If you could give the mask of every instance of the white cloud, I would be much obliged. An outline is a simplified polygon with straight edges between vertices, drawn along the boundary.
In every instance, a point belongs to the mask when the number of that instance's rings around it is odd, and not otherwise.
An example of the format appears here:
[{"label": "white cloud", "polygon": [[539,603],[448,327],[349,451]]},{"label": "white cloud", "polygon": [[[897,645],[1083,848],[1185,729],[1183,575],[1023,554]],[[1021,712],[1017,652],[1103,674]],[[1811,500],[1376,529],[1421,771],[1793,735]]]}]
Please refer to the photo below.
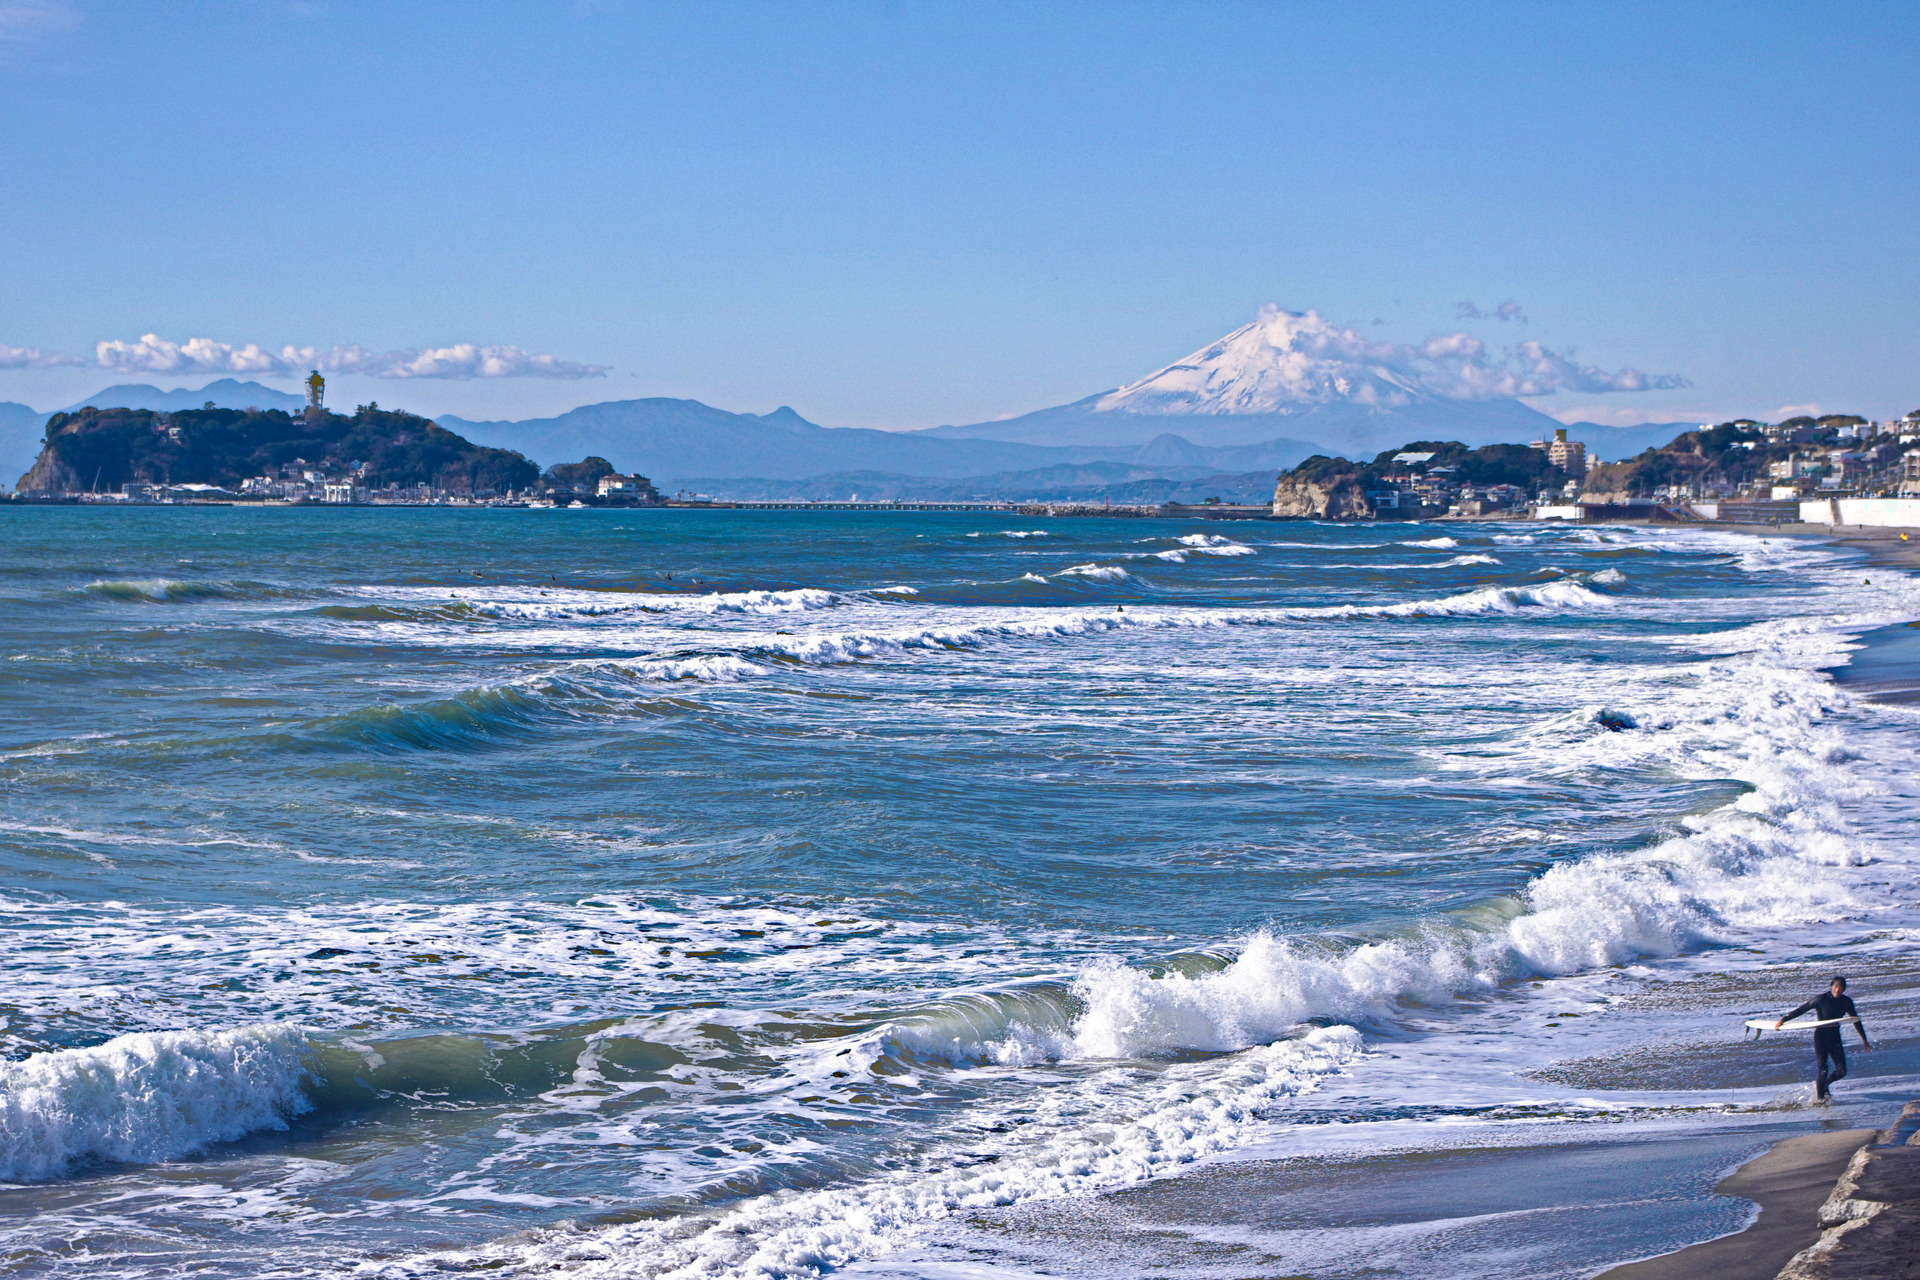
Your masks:
[{"label": "white cloud", "polygon": [[516,346],[463,343],[447,347],[372,353],[357,346],[348,348],[336,347],[320,358],[320,367],[336,372],[352,372],[380,378],[474,379],[478,378],[531,377],[557,379],[578,379],[605,376],[607,367],[564,361],[550,355],[530,353]]},{"label": "white cloud", "polygon": [[605,376],[608,367],[565,361],[551,355],[530,353],[516,346],[463,343],[445,347],[374,352],[358,345],[325,348],[284,346],[275,351],[250,343],[237,346],[197,337],[179,345],[149,332],[136,342],[104,341],[96,344],[96,361],[101,367],[128,373],[194,374],[205,373],[297,376],[309,370],[390,379],[467,379],[522,377],[577,379]]},{"label": "white cloud", "polygon": [[82,357],[56,352],[45,352],[37,348],[27,347],[13,347],[0,343],[0,369],[22,369],[85,366],[88,362]]},{"label": "white cloud", "polygon": [[1562,390],[1586,393],[1675,389],[1690,386],[1689,380],[1674,374],[1649,375],[1631,366],[1612,372],[1576,362],[1572,347],[1559,354],[1532,340],[1520,344],[1509,353],[1509,369],[1517,372],[1523,384],[1542,388],[1538,390],[1523,389],[1512,392],[1517,395],[1540,395]]},{"label": "white cloud", "polygon": [[1458,303],[1456,309],[1456,318],[1466,320],[1476,320],[1489,319],[1504,322],[1512,321],[1524,324],[1530,322],[1517,300],[1506,299],[1490,310],[1483,311],[1474,302],[1466,301]]},{"label": "white cloud", "polygon": [[96,343],[96,363],[103,368],[130,373],[208,373],[285,374],[292,371],[288,360],[254,344],[237,347],[204,338],[194,338],[183,344],[175,344],[149,332],[133,343],[113,340]]}]

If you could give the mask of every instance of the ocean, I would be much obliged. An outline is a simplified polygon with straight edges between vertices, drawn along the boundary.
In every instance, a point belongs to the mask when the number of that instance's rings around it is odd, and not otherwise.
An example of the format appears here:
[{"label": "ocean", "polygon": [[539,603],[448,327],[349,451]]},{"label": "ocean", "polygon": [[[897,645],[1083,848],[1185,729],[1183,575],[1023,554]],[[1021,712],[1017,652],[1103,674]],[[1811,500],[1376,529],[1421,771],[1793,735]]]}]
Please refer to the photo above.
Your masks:
[{"label": "ocean", "polygon": [[[1915,1084],[1912,707],[1871,702],[1832,678],[1871,632],[1920,617],[1920,585],[1822,541],[1717,529],[1056,519],[991,513],[14,508],[0,583],[0,1270],[25,1277],[581,1276],[1574,1275],[1740,1227],[1747,1206],[1706,1194],[1715,1174],[1782,1134],[1865,1115]],[[1594,1191],[1619,1161],[1555,1175],[1585,1186],[1586,1225],[1548,1229],[1520,1209],[1359,1222],[1379,1196],[1351,1160],[1394,1153],[1598,1151],[1623,1140],[1681,1142],[1648,1184]],[[1255,1160],[1289,1175],[1285,1224],[1231,1239],[1174,1212],[1140,1252],[1044,1223]],[[1739,1022],[1795,1003],[1845,969],[1883,1050],[1857,1065],[1832,1113],[1809,1108],[1803,1044],[1743,1044]]]}]

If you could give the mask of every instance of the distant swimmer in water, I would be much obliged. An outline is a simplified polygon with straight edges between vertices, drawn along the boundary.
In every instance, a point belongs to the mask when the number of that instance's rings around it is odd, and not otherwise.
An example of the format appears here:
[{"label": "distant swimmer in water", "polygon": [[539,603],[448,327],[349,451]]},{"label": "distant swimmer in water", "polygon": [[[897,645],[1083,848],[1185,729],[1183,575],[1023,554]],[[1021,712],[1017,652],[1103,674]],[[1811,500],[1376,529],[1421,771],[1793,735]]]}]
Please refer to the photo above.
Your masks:
[{"label": "distant swimmer in water", "polygon": [[1849,1019],[1853,1022],[1864,1049],[1871,1051],[1872,1047],[1853,1000],[1845,994],[1847,983],[1845,977],[1835,976],[1831,981],[1827,992],[1817,995],[1786,1015],[1775,1024],[1776,1031],[1787,1022],[1812,1010],[1817,1020],[1833,1024],[1814,1028],[1814,1048],[1816,1059],[1816,1098],[1824,1102],[1829,1097],[1829,1086],[1847,1076],[1848,1068],[1838,1020]]}]

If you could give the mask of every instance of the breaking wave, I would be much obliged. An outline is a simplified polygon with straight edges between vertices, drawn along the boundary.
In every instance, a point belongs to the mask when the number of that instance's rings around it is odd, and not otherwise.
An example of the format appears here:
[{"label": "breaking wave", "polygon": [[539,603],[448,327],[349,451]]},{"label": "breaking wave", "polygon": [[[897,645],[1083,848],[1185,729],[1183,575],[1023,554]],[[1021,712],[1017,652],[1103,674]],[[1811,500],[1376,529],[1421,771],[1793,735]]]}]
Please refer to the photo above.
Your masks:
[{"label": "breaking wave", "polygon": [[1251,547],[1217,535],[1194,534],[1180,537],[1176,540],[1184,546],[1205,554],[1230,557],[1256,554],[1255,550]]},{"label": "breaking wave", "polygon": [[419,701],[364,707],[243,738],[218,740],[232,749],[275,743],[289,750],[482,750],[514,745],[558,722],[661,713],[644,686],[665,683],[732,684],[799,668],[825,668],[929,652],[977,650],[999,642],[1054,641],[1127,632],[1282,625],[1351,620],[1515,614],[1532,609],[1565,610],[1606,608],[1610,598],[1573,579],[1531,586],[1485,587],[1451,596],[1389,604],[1306,607],[1287,609],[1138,610],[1121,613],[1082,608],[1043,612],[1030,610],[988,621],[889,629],[740,634],[737,638],[713,636],[713,647],[608,658],[584,658],[535,676]]},{"label": "breaking wave", "polygon": [[221,1031],[152,1032],[123,1035],[93,1047],[36,1054],[22,1061],[0,1064],[0,1180],[19,1182],[55,1179],[91,1162],[153,1163],[178,1158],[262,1129],[285,1129],[288,1118],[312,1109],[304,1091],[309,1080],[310,1043],[303,1031],[284,1025],[261,1025]]},{"label": "breaking wave", "polygon": [[134,603],[185,603],[214,600],[261,600],[280,599],[308,594],[268,583],[245,581],[189,580],[166,578],[148,578],[124,580],[97,580],[77,589],[83,593],[97,598]]},{"label": "breaking wave", "polygon": [[562,619],[570,617],[602,617],[633,613],[766,614],[798,613],[832,608],[848,603],[847,597],[817,587],[785,590],[758,590],[693,594],[631,594],[566,590],[552,591],[550,599],[499,599],[477,594],[451,593],[475,613],[492,617],[527,619]]},{"label": "breaking wave", "polygon": [[1100,581],[1120,581],[1131,577],[1126,570],[1118,566],[1105,566],[1093,563],[1088,563],[1069,567],[1058,572],[1053,576],[1060,577],[1078,576]]}]

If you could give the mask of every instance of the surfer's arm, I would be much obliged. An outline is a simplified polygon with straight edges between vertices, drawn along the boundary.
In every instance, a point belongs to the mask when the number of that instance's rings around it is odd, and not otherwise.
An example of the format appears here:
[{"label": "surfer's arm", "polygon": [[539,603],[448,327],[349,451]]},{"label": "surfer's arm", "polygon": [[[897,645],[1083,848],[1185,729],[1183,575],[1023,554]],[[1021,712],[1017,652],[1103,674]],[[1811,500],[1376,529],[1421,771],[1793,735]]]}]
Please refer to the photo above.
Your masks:
[{"label": "surfer's arm", "polygon": [[1852,1021],[1864,1049],[1871,1050],[1872,1046],[1865,1030],[1863,1021],[1858,1014],[1856,1009],[1849,1000],[1847,1015]]},{"label": "surfer's arm", "polygon": [[1780,1029],[1786,1022],[1796,1018],[1814,1008],[1817,1000],[1810,1000],[1782,1017],[1775,1025],[1776,1030]]}]

